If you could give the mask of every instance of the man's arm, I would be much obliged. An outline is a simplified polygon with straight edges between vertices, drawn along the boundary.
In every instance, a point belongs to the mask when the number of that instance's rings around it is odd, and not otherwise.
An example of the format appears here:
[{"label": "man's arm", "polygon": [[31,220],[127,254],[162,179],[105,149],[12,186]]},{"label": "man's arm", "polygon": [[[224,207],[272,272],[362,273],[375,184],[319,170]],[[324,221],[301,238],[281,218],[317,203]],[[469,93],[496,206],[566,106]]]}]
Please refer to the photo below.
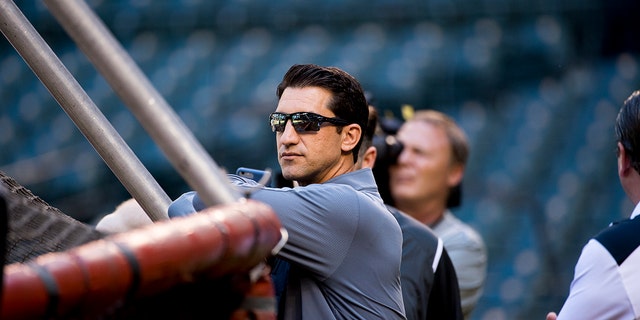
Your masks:
[{"label": "man's arm", "polygon": [[597,240],[591,239],[582,251],[575,268],[574,278],[571,284],[569,295],[556,319],[629,319],[634,318],[633,314],[628,314],[633,310],[626,295],[626,291],[622,283],[616,262],[606,249]]},{"label": "man's arm", "polygon": [[[168,209],[168,214],[170,218],[186,216],[202,210],[206,208],[206,206],[195,191],[191,191],[183,194],[171,203]],[[246,189],[251,190],[262,187],[256,181],[233,174],[228,174],[227,176],[232,184],[238,187],[243,187]]]},{"label": "man's arm", "polygon": [[[289,237],[287,243],[278,254],[288,260],[308,267],[321,274],[331,274],[336,266],[331,264],[320,264],[315,261],[339,261],[348,253],[350,238],[357,225],[359,217],[355,215],[342,213],[347,205],[357,203],[356,193],[346,193],[342,191],[347,187],[335,184],[326,184],[294,189],[288,188],[265,188],[254,181],[233,174],[229,174],[230,181],[239,188],[248,193],[248,198],[268,204],[278,216],[283,227],[287,229]],[[170,205],[168,212],[170,218],[185,216],[207,208],[194,191],[183,194]],[[332,250],[327,250],[326,242],[321,240],[328,237],[335,241]],[[338,230],[352,230],[346,233]]]},{"label": "man's arm", "polygon": [[195,191],[192,191],[185,193],[171,203],[168,209],[168,216],[171,218],[186,216],[202,210],[205,208],[204,204],[200,201]]}]

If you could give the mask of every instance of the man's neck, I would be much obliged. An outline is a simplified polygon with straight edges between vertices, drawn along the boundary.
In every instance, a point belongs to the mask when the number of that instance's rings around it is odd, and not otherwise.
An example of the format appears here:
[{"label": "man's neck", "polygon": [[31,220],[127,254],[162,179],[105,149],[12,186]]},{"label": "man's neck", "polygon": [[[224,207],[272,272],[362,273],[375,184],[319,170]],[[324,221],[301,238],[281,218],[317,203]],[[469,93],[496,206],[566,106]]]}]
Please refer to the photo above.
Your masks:
[{"label": "man's neck", "polygon": [[409,215],[426,225],[431,227],[441,220],[446,210],[446,204],[433,201],[429,202],[423,202],[401,203],[396,203],[396,208],[405,213]]},{"label": "man's neck", "polygon": [[347,157],[343,156],[339,163],[331,168],[313,177],[313,179],[307,180],[300,179],[296,180],[299,186],[306,186],[310,184],[320,184],[330,180],[338,176],[355,171],[356,167],[352,156]]}]

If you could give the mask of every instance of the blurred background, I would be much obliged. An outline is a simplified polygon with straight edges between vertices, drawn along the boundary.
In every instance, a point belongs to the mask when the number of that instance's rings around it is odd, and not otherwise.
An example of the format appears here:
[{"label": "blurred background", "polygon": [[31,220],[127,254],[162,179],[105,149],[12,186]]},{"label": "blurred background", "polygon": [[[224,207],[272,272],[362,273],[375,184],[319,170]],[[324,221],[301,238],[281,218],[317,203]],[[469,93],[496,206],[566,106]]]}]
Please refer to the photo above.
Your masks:
[{"label": "blurred background", "polygon": [[[471,144],[471,157],[464,181],[462,205],[453,212],[482,233],[490,253],[486,288],[473,319],[543,319],[548,311],[559,310],[567,294],[577,257],[587,240],[610,222],[627,217],[633,208],[617,181],[613,124],[624,99],[640,86],[640,21],[631,15],[639,11],[640,3],[632,0],[480,0],[372,1],[232,0],[141,0],[121,1],[93,0],[87,1],[220,166],[231,172],[240,166],[278,169],[275,153],[275,141],[266,120],[277,104],[275,88],[291,64],[308,63],[340,67],[358,78],[384,116],[401,117],[400,108],[406,103],[417,109],[434,108],[453,116],[468,133]],[[0,169],[49,203],[78,220],[93,224],[130,195],[5,38],[0,40]],[[16,3],[172,199],[189,189],[152,140],[40,1],[24,0]]]}]

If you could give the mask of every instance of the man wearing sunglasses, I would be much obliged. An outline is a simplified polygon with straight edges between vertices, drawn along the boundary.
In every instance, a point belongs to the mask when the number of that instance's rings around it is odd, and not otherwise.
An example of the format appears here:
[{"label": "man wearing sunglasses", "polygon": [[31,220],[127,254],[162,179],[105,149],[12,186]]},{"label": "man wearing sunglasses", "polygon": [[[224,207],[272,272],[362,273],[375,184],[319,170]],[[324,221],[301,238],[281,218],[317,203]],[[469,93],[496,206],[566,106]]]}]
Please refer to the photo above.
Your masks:
[{"label": "man wearing sunglasses", "polygon": [[[290,265],[285,287],[278,308],[278,319],[405,319],[400,280],[400,265],[402,250],[402,234],[397,222],[386,208],[379,194],[371,169],[357,170],[356,166],[362,135],[368,119],[368,107],[362,88],[356,79],[340,69],[313,65],[294,65],[287,72],[277,89],[278,103],[276,110],[269,117],[271,127],[275,134],[278,159],[283,177],[300,185],[294,188],[259,188],[251,193],[250,198],[270,204],[289,234],[287,242],[277,255],[277,259],[282,259]],[[205,208],[194,192],[180,196],[169,208],[169,217],[186,215]],[[236,175],[229,175],[232,182],[241,188],[256,188],[256,182]]]}]

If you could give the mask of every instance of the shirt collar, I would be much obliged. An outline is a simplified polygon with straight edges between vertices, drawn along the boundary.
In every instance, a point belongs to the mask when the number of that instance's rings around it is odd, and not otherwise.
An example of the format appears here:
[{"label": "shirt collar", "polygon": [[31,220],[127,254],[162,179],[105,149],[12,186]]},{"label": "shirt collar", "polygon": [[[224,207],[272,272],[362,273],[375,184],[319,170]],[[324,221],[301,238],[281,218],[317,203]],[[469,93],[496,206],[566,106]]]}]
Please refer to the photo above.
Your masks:
[{"label": "shirt collar", "polygon": [[370,194],[374,194],[377,199],[382,203],[382,200],[377,187],[374,176],[370,168],[362,168],[354,171],[339,175],[325,182],[325,183],[346,184],[352,186],[355,190]]},{"label": "shirt collar", "polygon": [[632,212],[630,219],[632,219],[639,215],[640,215],[640,201],[635,207],[633,211]]}]

